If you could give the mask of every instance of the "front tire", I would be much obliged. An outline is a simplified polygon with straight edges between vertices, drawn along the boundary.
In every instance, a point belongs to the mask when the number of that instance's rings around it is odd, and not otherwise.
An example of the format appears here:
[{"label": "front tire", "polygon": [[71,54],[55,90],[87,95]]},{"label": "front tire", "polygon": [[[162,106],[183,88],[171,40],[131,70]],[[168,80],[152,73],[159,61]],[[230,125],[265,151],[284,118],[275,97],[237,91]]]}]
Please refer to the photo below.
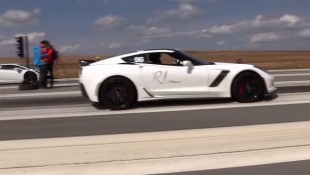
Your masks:
[{"label": "front tire", "polygon": [[243,103],[247,103],[260,101],[263,97],[264,95],[264,84],[262,78],[257,74],[253,72],[246,72],[237,76],[232,85],[232,96],[234,100]]},{"label": "front tire", "polygon": [[24,81],[32,83],[37,82],[37,75],[35,73],[29,72],[25,74]]},{"label": "front tire", "polygon": [[127,109],[131,107],[136,103],[137,99],[137,93],[134,84],[129,80],[123,77],[112,77],[105,81],[102,85],[99,92],[99,99],[100,105],[105,106],[112,110],[122,110]]}]

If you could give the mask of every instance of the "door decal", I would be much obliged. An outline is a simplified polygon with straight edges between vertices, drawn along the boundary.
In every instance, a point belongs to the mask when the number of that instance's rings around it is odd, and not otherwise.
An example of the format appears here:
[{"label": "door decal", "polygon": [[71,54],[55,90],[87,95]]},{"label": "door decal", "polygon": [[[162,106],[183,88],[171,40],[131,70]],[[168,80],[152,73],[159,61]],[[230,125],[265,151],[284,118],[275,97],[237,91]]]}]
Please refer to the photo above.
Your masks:
[{"label": "door decal", "polygon": [[181,81],[176,80],[172,80],[168,79],[168,71],[156,71],[158,72],[154,72],[153,75],[153,82],[156,82],[160,84],[175,83],[173,84],[181,83]]}]

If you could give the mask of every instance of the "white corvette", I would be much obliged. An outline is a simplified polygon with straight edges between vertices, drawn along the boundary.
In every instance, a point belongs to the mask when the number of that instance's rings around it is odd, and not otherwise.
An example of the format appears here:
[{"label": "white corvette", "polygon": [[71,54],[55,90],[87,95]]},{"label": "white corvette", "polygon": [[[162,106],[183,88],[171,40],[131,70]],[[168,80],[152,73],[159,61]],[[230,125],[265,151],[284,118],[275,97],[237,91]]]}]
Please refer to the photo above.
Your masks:
[{"label": "white corvette", "polygon": [[0,64],[0,83],[20,83],[24,81],[32,82],[36,82],[38,80],[39,76],[38,70],[30,68],[17,64]]},{"label": "white corvette", "polygon": [[244,64],[237,64],[206,62],[191,57],[177,50],[167,49],[161,50],[146,50],[113,57],[103,60],[97,62],[84,60],[80,62],[81,67],[79,80],[81,87],[82,94],[87,97],[93,102],[109,108],[115,110],[130,108],[138,101],[157,100],[161,99],[212,98],[232,98],[239,102],[255,102],[261,100],[266,94],[270,94],[276,92],[276,88],[274,82],[274,77],[265,71],[252,65]]}]

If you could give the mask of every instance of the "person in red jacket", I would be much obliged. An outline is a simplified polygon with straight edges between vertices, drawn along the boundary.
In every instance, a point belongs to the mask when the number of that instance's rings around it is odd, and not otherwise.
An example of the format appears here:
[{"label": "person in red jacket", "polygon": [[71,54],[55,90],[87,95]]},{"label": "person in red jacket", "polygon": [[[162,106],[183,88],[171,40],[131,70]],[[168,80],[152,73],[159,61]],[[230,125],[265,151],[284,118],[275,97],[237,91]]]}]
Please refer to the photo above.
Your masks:
[{"label": "person in red jacket", "polygon": [[42,60],[43,62],[47,64],[47,74],[49,74],[48,79],[50,79],[50,85],[52,89],[54,83],[53,66],[55,59],[55,52],[56,52],[52,45],[51,45],[49,41],[45,40],[44,40],[40,42],[41,50],[43,55]]}]

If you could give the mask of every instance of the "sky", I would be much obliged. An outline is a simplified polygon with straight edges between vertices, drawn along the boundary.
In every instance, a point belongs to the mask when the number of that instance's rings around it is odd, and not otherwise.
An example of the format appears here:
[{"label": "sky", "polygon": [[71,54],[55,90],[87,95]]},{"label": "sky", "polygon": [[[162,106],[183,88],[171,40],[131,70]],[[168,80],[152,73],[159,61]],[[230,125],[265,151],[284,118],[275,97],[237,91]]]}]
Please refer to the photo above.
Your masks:
[{"label": "sky", "polygon": [[62,55],[115,55],[138,50],[160,48],[169,48],[185,50],[223,51],[256,50],[285,50],[289,51],[310,50],[310,0],[304,0],[61,0],[1,0],[0,5],[0,57],[16,57],[15,48],[15,36],[28,35],[31,48],[42,40],[49,40]]}]

